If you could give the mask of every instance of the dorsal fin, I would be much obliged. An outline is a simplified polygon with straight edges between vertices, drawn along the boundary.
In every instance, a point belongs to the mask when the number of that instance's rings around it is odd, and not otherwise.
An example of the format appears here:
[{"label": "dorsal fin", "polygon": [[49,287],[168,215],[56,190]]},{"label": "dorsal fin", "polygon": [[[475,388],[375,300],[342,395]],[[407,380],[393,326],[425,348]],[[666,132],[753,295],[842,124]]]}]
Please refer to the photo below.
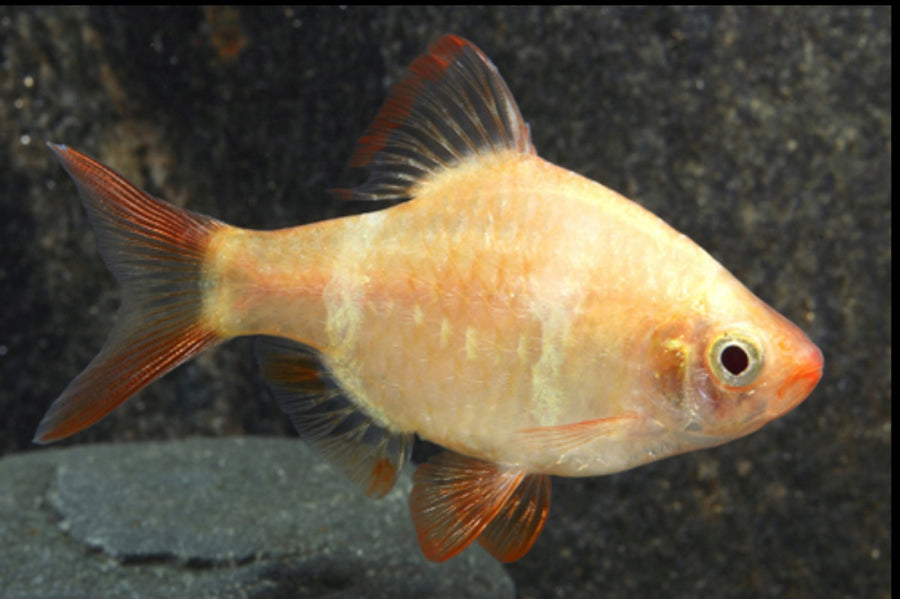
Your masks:
[{"label": "dorsal fin", "polygon": [[393,87],[387,100],[373,123],[361,138],[350,162],[351,166],[371,168],[368,180],[354,190],[334,190],[341,197],[357,200],[396,200],[410,198],[416,183],[471,156],[508,150],[525,153],[535,153],[529,131],[509,90],[495,66],[474,44],[456,36],[446,35],[431,44],[427,53],[412,62],[404,77]]},{"label": "dorsal fin", "polygon": [[325,370],[314,350],[284,338],[260,337],[257,343],[257,354],[263,374],[271,386],[281,408],[289,417],[301,437],[322,453],[349,478],[360,486],[368,496],[378,498],[384,496],[393,488],[399,473],[409,457],[413,440],[413,434],[392,431],[376,422],[351,400]]}]

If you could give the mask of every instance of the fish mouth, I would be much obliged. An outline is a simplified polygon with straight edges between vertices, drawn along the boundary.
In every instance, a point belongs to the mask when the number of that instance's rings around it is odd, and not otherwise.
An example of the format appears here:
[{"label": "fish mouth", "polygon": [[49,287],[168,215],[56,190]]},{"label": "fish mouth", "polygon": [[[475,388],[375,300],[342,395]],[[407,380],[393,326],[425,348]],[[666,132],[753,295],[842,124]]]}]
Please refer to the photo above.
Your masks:
[{"label": "fish mouth", "polygon": [[699,447],[717,445],[755,432],[771,421],[792,410],[806,399],[818,384],[822,377],[824,365],[823,355],[816,345],[804,339],[799,350],[794,350],[792,363],[778,386],[762,392],[757,396],[756,407],[742,418],[726,423],[712,424],[706,421],[698,414],[694,414],[691,419],[681,426],[678,435]]},{"label": "fish mouth", "polygon": [[806,348],[804,354],[781,385],[777,389],[774,398],[766,412],[774,418],[788,412],[807,398],[822,378],[824,363],[823,355],[817,346],[811,343]]},{"label": "fish mouth", "polygon": [[751,434],[770,422],[782,416],[796,407],[806,399],[817,385],[822,376],[823,370],[821,355],[816,348],[819,358],[796,368],[785,379],[768,402],[764,402],[751,414],[740,420],[723,427],[709,430],[701,420],[693,420],[682,429],[682,434],[698,443],[714,445]]}]

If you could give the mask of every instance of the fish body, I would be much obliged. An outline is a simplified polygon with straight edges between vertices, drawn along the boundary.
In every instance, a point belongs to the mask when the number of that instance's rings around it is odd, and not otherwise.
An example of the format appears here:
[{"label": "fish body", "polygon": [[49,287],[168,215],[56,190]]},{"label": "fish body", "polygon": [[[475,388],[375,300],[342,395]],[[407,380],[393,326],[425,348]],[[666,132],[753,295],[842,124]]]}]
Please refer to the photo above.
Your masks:
[{"label": "fish body", "polygon": [[471,42],[446,35],[414,62],[359,145],[351,164],[370,168],[371,176],[361,187],[337,193],[358,199],[407,199],[385,210],[275,231],[250,231],[178,209],[148,196],[95,161],[65,146],[51,146],[78,184],[108,263],[124,286],[122,316],[102,352],[51,407],[35,438],[46,443],[94,423],[142,386],[201,351],[233,336],[262,335],[258,353],[263,372],[298,432],[374,497],[389,492],[417,434],[449,450],[418,468],[410,503],[421,546],[429,559],[447,560],[476,539],[502,561],[521,558],[539,534],[549,506],[549,475],[583,476],[613,473],[671,455],[721,443],[751,432],[805,400],[821,377],[822,355],[800,330],[757,298],[705,251],[646,210],[604,186],[538,158],[514,100],[493,65]]}]

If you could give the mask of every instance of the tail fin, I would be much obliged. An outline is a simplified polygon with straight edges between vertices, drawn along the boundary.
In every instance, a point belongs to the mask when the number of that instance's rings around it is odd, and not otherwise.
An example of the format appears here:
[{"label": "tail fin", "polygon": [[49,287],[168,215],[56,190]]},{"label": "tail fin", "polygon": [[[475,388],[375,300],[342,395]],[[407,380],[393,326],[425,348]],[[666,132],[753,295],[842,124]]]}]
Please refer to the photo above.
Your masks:
[{"label": "tail fin", "polygon": [[144,386],[221,340],[210,326],[204,324],[202,314],[202,279],[204,260],[210,236],[224,224],[211,218],[183,210],[148,195],[105,166],[66,146],[48,144],[75,182],[96,232],[99,251],[122,287],[122,303],[115,326],[101,351],[80,375],[75,378],[51,406],[38,427],[34,442],[48,443],[71,435],[95,423]]}]

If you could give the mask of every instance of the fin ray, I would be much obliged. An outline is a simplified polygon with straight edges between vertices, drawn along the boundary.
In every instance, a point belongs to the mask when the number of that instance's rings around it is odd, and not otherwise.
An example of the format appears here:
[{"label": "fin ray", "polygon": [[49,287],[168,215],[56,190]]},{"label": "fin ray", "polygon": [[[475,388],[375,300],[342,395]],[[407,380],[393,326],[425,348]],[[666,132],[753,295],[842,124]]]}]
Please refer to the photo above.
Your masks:
[{"label": "fin ray", "polygon": [[223,225],[214,219],[178,208],[145,193],[116,173],[87,156],[65,146],[48,144],[75,182],[97,235],[97,245],[102,257],[122,287],[122,301],[116,323],[101,351],[69,385],[51,406],[39,425],[35,442],[47,443],[69,436],[97,422],[137,391],[192,357],[222,340],[203,320],[201,279],[205,254],[210,236]]},{"label": "fin ray", "polygon": [[339,386],[327,372],[313,349],[287,339],[276,337],[260,337],[257,343],[257,355],[263,373],[270,385],[282,410],[288,415],[301,438],[310,443],[371,497],[383,497],[392,489],[401,470],[410,456],[413,439],[412,434],[389,430],[364,412]]},{"label": "fin ray", "polygon": [[478,538],[478,542],[496,558],[503,562],[513,562],[524,556],[530,549],[542,530],[549,511],[551,486],[550,476],[545,474],[532,474],[526,476],[497,515],[488,525]]},{"label": "fin ray", "polygon": [[[505,506],[514,495],[518,486],[528,477],[525,472],[514,468],[508,468],[448,451],[437,455],[418,468],[414,476],[414,487],[409,499],[411,512],[422,551],[431,561],[444,561],[458,554],[490,527],[491,522],[506,511],[507,515],[488,535],[486,542],[489,547],[497,547],[501,555],[518,553],[507,548],[505,532],[509,517],[520,512],[514,505],[510,508]],[[517,547],[523,543],[513,543]]]},{"label": "fin ray", "polygon": [[452,35],[445,35],[433,43],[426,52],[410,65],[404,78],[394,85],[387,100],[373,123],[361,138],[349,164],[356,167],[371,167],[367,182],[352,190],[334,190],[340,197],[357,200],[396,200],[409,198],[416,183],[443,169],[450,168],[470,156],[507,150],[525,153],[535,153],[528,128],[511,93],[494,65],[473,43]]},{"label": "fin ray", "polygon": [[568,424],[554,426],[520,429],[514,434],[524,443],[530,443],[545,449],[552,449],[557,452],[562,453],[574,449],[601,437],[613,436],[631,428],[639,422],[640,416],[633,412],[626,412],[617,416],[606,418],[595,419]]}]

